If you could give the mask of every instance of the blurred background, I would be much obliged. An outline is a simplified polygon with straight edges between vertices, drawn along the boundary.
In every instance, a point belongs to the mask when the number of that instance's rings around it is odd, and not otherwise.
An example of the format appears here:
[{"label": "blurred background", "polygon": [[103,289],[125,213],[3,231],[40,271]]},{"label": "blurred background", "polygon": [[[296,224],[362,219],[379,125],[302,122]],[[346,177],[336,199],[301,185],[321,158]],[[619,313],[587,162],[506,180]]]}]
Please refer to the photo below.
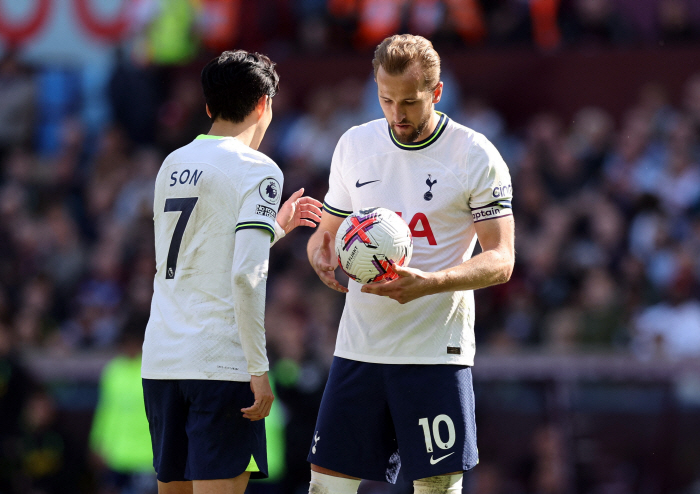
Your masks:
[{"label": "blurred background", "polygon": [[[466,494],[698,494],[700,484],[700,1],[690,0],[15,0],[0,2],[0,493],[153,493],[155,483],[139,378],[140,348],[149,311],[155,268],[152,223],[153,182],[164,156],[209,128],[198,78],[203,63],[224,49],[239,48],[264,52],[278,63],[282,89],[273,102],[274,118],[261,150],[271,156],[285,172],[285,197],[301,186],[322,201],[335,142],[349,127],[381,116],[371,71],[372,48],[387,35],[406,31],[430,38],[442,57],[445,94],[438,108],[458,122],[486,135],[502,153],[513,175],[517,263],[510,283],[476,292],[477,357],[474,372],[481,464],[465,477]],[[305,460],[332,354],[343,297],[320,283],[306,261],[305,244],[310,231],[296,231],[272,249],[266,324],[277,402],[267,423],[272,479],[250,485],[249,492],[276,494],[307,493],[310,468]],[[361,493],[410,493],[410,486],[366,482]]]}]

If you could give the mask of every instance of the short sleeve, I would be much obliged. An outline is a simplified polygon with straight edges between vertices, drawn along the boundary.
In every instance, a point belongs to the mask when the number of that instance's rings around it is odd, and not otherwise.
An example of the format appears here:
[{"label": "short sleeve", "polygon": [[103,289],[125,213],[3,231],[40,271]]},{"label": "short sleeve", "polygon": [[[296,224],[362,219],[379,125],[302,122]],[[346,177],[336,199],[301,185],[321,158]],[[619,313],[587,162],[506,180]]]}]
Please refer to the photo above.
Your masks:
[{"label": "short sleeve", "polygon": [[472,212],[473,221],[477,222],[512,215],[512,182],[508,168],[498,151],[483,135],[478,135],[469,150],[467,160],[469,179],[469,206]]},{"label": "short sleeve", "polygon": [[269,232],[273,241],[275,236],[275,226],[276,217],[281,200],[283,181],[283,176],[281,171],[275,164],[263,163],[254,167],[247,175],[241,188],[242,202],[235,231],[258,228]]},{"label": "short sleeve", "polygon": [[347,145],[347,134],[341,138],[336,146],[332,159],[329,180],[329,189],[324,199],[323,209],[329,214],[343,218],[347,217],[353,212],[351,198],[342,175],[347,165],[347,160],[349,159]]}]

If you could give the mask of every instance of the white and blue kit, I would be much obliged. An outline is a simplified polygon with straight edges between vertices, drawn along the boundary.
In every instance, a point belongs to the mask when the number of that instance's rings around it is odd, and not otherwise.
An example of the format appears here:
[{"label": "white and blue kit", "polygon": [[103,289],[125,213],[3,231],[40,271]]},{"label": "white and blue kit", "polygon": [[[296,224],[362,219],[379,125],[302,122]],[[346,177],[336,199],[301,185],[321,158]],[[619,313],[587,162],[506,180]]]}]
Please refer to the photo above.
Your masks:
[{"label": "white and blue kit", "polygon": [[146,407],[152,439],[155,469],[161,482],[231,478],[250,470],[253,478],[267,476],[264,421],[251,421],[242,417],[241,409],[255,403],[249,382],[252,375],[261,375],[269,369],[265,346],[264,315],[269,249],[276,232],[276,216],[282,192],[282,172],[272,160],[233,137],[200,136],[191,143],[171,153],[163,163],[156,179],[154,203],[156,266],[152,304],[143,347],[142,374]]},{"label": "white and blue kit", "polygon": [[[395,481],[399,468],[409,480],[469,469],[477,463],[477,455],[470,367],[474,364],[474,299],[472,291],[454,291],[425,296],[403,305],[391,299],[361,292],[360,285],[351,280],[337,337],[335,357],[321,407],[309,460],[313,464],[360,478]],[[512,184],[507,166],[494,146],[483,136],[441,115],[434,133],[421,142],[406,144],[398,142],[383,118],[348,130],[339,141],[332,160],[328,192],[324,201],[324,213],[344,217],[362,208],[383,207],[399,213],[411,228],[414,245],[410,266],[430,273],[459,265],[470,258],[477,240],[474,223],[511,215]]]}]

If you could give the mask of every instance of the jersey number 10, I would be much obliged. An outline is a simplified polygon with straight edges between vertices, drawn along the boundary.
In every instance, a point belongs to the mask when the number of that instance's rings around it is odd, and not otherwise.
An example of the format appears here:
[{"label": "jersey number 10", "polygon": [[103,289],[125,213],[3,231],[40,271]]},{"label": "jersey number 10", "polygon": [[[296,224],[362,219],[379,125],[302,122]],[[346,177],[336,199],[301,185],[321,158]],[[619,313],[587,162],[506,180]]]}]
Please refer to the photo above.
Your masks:
[{"label": "jersey number 10", "polygon": [[198,197],[190,197],[188,198],[172,198],[166,199],[165,204],[164,212],[181,212],[175,227],[171,241],[166,262],[166,279],[173,279],[175,275],[177,261],[183,235],[192,212],[198,200]]}]

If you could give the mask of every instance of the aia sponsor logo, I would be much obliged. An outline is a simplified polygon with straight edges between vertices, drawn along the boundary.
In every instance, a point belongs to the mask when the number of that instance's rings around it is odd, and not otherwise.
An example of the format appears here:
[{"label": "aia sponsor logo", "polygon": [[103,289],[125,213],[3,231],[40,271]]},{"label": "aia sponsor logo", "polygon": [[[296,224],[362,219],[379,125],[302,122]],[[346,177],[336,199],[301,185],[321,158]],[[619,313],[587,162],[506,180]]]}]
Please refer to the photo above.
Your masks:
[{"label": "aia sponsor logo", "polygon": [[[429,245],[437,245],[433,232],[428,219],[424,213],[418,212],[413,216],[408,224],[411,233],[414,238],[427,238]],[[396,214],[403,218],[402,213],[397,211]]]}]

